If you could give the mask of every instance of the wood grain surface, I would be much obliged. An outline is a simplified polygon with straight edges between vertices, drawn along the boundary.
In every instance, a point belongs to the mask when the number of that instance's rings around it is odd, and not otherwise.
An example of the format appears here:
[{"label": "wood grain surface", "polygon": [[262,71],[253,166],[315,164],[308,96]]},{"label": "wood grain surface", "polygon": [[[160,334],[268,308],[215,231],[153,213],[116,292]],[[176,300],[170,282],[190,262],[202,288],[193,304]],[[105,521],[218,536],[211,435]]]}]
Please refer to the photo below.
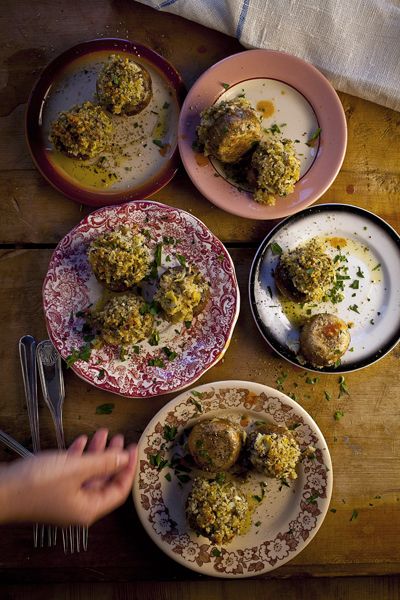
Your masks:
[{"label": "wood grain surface", "polygon": [[[275,387],[283,372],[287,373],[283,391],[296,393],[300,402],[317,422],[327,440],[333,460],[334,480],[332,507],[316,537],[299,556],[267,577],[275,595],[286,590],[288,597],[305,598],[307,586],[314,597],[397,598],[395,579],[386,578],[348,579],[348,586],[333,578],[323,596],[323,584],[311,580],[306,585],[281,581],[275,578],[393,575],[400,572],[399,534],[400,530],[400,408],[399,347],[370,368],[345,376],[350,395],[339,397],[338,376],[321,375],[315,385],[307,384],[301,370],[286,363],[266,346],[254,325],[247,298],[248,273],[256,248],[275,222],[257,222],[235,217],[218,209],[201,196],[181,168],[174,180],[153,198],[189,211],[201,219],[229,248],[236,267],[242,295],[242,311],[229,349],[222,361],[199,380],[203,383],[233,378],[260,382]],[[1,40],[0,49],[1,79],[0,90],[0,336],[0,426],[29,447],[29,431],[16,344],[21,336],[29,332],[39,339],[46,337],[41,301],[41,285],[54,245],[89,211],[55,192],[34,168],[24,138],[24,110],[33,83],[43,67],[60,52],[81,41],[97,37],[125,37],[150,46],[174,64],[189,88],[203,71],[218,60],[242,49],[238,41],[177,17],[155,11],[132,1],[58,0],[49,1],[3,0],[0,21]],[[263,581],[232,583],[203,582],[201,588],[190,586],[202,578],[165,557],[143,532],[130,499],[125,506],[91,528],[88,553],[64,557],[61,548],[33,550],[30,526],[1,527],[0,546],[0,582],[21,584],[72,581],[94,581],[178,580],[186,583],[169,585],[170,596],[161,583],[141,590],[141,598],[239,598],[237,590],[254,597],[262,590]],[[319,202],[351,203],[373,211],[400,231],[400,114],[345,94],[340,94],[347,118],[349,137],[346,159],[336,181]],[[66,371],[65,431],[68,442],[81,432],[91,434],[97,427],[108,426],[112,434],[121,430],[129,441],[136,441],[147,423],[172,395],[146,400],[131,400],[104,393],[79,380],[72,372]],[[39,407],[43,447],[54,447],[56,441],[46,408]],[[116,405],[111,415],[95,415],[96,406],[111,401]],[[6,587],[0,597],[17,598],[18,588]],[[88,597],[110,597],[92,587]],[[10,453],[0,448],[0,460],[11,460]],[[342,410],[345,416],[338,422],[333,417],[335,410]],[[77,597],[71,591],[49,597]],[[325,390],[333,396],[330,401],[325,400]],[[354,509],[358,516],[351,520]]]}]

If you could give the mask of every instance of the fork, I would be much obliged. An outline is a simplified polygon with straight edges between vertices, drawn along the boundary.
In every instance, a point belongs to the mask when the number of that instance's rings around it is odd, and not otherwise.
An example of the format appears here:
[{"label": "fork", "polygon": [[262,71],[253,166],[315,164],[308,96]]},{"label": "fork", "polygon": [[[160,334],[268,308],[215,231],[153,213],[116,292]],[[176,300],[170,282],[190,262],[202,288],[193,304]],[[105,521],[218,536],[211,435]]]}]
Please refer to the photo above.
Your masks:
[{"label": "fork", "polygon": [[[38,344],[36,354],[40,379],[45,403],[49,409],[54,423],[58,448],[65,449],[65,442],[62,418],[62,412],[65,395],[65,391],[61,360],[60,356],[50,340],[44,340]],[[80,539],[82,534],[82,545],[84,550],[87,551],[88,527],[72,526],[68,526],[68,538],[66,528],[62,528],[62,533],[64,553],[67,553],[67,538],[69,541],[70,552],[73,553],[75,549],[75,541],[77,552],[80,552]]]},{"label": "fork", "polygon": [[[19,351],[26,402],[31,433],[33,450],[35,454],[40,452],[40,442],[39,422],[38,405],[37,390],[36,351],[36,342],[35,338],[29,335],[24,335],[19,341]],[[56,545],[56,532],[53,538],[51,524],[47,526],[48,539],[48,546]],[[38,544],[38,538],[39,526],[37,522],[33,526],[34,547],[36,548]],[[41,527],[40,542],[42,548],[44,544],[44,539],[45,527],[42,523]]]},{"label": "fork", "polygon": [[6,446],[10,449],[17,453],[20,457],[30,457],[34,454],[32,453],[18,442],[11,436],[4,431],[0,429],[0,441]]}]

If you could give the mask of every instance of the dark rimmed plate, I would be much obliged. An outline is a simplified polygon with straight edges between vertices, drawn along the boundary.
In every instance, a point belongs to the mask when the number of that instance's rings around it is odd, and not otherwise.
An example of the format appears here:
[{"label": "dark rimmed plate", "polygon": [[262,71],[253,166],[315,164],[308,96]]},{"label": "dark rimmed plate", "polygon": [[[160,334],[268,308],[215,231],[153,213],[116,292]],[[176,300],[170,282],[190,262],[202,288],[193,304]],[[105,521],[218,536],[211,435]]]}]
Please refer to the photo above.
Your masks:
[{"label": "dark rimmed plate", "polygon": [[[98,207],[145,198],[157,191],[169,182],[176,172],[178,165],[177,130],[180,107],[184,93],[184,88],[179,74],[166,60],[151,49],[131,41],[110,38],[93,40],[79,44],[62,53],[46,67],[36,84],[29,99],[26,117],[26,133],[28,145],[37,168],[53,187],[76,202]],[[87,100],[95,100],[97,75],[102,65],[111,54],[130,56],[149,71],[153,85],[153,97],[147,108],[136,116],[110,116],[114,124],[113,144],[108,152],[103,152],[96,158],[86,161],[69,158],[54,150],[49,139],[49,127],[60,111],[68,109]]]},{"label": "dark rimmed plate", "polygon": [[[339,204],[327,204],[309,208],[279,223],[266,237],[257,251],[250,271],[249,286],[250,303],[253,316],[262,335],[272,348],[285,359],[294,364],[317,372],[342,373],[357,370],[368,366],[379,360],[395,346],[400,337],[400,237],[393,228],[375,214],[355,206]],[[327,250],[335,258],[340,252],[347,269],[344,281],[344,300],[335,304],[328,302],[300,306],[286,301],[278,294],[273,274],[279,259],[279,247],[284,251],[290,250],[315,237],[325,239]],[[300,323],[309,316],[323,312],[336,314],[350,325],[351,342],[350,347],[336,367],[325,367],[318,370],[298,359]]]}]

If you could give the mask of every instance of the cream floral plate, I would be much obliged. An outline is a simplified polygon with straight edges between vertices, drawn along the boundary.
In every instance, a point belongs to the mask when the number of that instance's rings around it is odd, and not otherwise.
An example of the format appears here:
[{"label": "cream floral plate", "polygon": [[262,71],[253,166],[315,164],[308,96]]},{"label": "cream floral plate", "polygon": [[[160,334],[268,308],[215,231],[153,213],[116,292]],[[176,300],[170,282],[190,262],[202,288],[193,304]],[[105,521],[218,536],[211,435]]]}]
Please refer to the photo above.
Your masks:
[{"label": "cream floral plate", "polygon": [[[134,503],[140,519],[150,537],[168,556],[187,567],[205,575],[229,578],[242,578],[261,574],[277,568],[293,558],[311,541],[321,525],[327,512],[332,491],[332,468],[329,450],[322,434],[315,422],[301,406],[281,392],[260,384],[241,381],[224,381],[201,386],[183,393],[163,407],[155,416],[142,434],[139,444],[138,465],[133,490]],[[311,445],[316,449],[314,458],[306,458],[299,465],[297,478],[289,487],[269,478],[265,496],[253,514],[251,527],[245,535],[237,537],[224,547],[217,546],[190,529],[185,517],[185,502],[191,486],[191,473],[181,469],[180,457],[186,453],[182,441],[185,431],[198,420],[222,415],[236,421],[263,420],[280,425],[294,426],[302,451]],[[255,474],[250,476],[246,492],[260,493],[260,479]]]}]

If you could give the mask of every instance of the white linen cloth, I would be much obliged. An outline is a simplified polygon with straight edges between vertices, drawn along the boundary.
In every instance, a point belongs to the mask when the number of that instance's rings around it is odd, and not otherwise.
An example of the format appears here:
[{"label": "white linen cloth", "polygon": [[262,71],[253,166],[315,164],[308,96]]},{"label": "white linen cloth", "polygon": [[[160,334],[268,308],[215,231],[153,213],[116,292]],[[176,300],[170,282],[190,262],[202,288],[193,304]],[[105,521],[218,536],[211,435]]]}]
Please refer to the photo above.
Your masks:
[{"label": "white linen cloth", "polygon": [[336,89],[386,106],[400,111],[400,0],[138,0],[158,10],[168,11],[236,37],[247,47],[265,48],[284,51],[306,60],[322,71]]}]

